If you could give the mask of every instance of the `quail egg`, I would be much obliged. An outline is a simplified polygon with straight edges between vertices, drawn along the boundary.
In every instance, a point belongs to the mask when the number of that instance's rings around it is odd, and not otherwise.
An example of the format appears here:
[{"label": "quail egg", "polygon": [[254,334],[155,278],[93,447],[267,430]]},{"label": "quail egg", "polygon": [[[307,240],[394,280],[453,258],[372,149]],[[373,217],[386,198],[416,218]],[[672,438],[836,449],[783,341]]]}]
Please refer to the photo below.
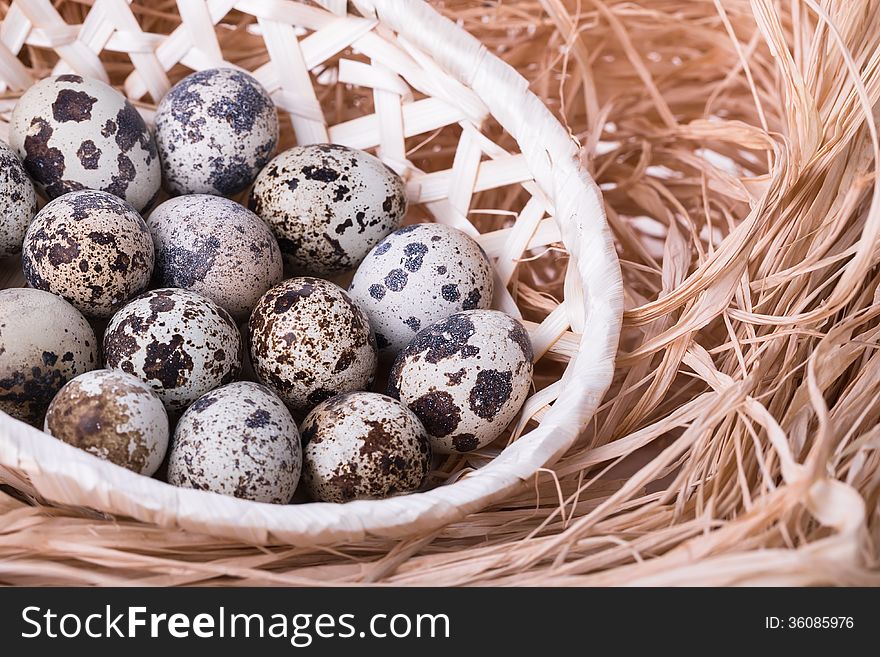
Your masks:
[{"label": "quail egg", "polygon": [[94,370],[83,374],[65,384],[52,401],[46,415],[44,430],[56,438],[115,464],[148,476],[156,473],[163,460],[169,443],[169,426],[167,414],[160,399],[148,385],[132,376],[116,370]]},{"label": "quail egg", "polygon": [[327,276],[351,269],[358,265],[370,249],[384,237],[400,226],[407,209],[404,185],[399,176],[376,158],[366,152],[334,144],[296,146],[275,157],[259,174],[251,194],[250,205],[269,225],[275,233],[290,271],[303,275]]},{"label": "quail egg", "polygon": [[270,96],[252,76],[240,70],[228,68],[216,68],[195,72],[184,78],[169,91],[159,104],[155,118],[156,134],[165,186],[171,195],[194,194],[234,195],[248,187],[273,153],[278,137],[278,120],[276,108]]},{"label": "quail egg", "polygon": [[142,218],[128,203],[109,193],[95,190],[81,190],[67,194],[48,203],[35,217],[26,234],[23,246],[22,265],[25,277],[32,287],[49,291],[64,297],[88,317],[107,318],[126,301],[147,288],[154,265],[154,250],[151,237]]},{"label": "quail egg", "polygon": [[380,242],[366,257],[357,270],[348,291],[368,315],[380,349],[393,355],[399,352],[418,331],[459,311],[491,307],[494,290],[494,280],[489,259],[480,246],[463,232],[445,225],[425,223],[406,226],[399,229]]},{"label": "quail egg", "polygon": [[303,423],[302,436],[304,445],[303,480],[305,488],[314,500],[329,502],[346,502],[358,499],[379,499],[416,490],[421,486],[431,467],[431,447],[423,426],[416,416],[398,401],[377,393],[356,392],[336,396],[320,404],[312,410]]},{"label": "quail egg", "polygon": [[280,399],[266,387],[250,382],[235,382],[217,389],[201,397],[187,409],[177,425],[168,467],[168,482],[176,486],[204,490],[260,502],[283,504],[290,500],[300,478],[302,455],[300,437],[294,420]]},{"label": "quail egg", "polygon": [[40,290],[21,288],[0,289],[0,410],[37,427],[43,422],[43,416],[53,397],[68,380],[97,367],[97,340],[91,327],[81,313],[60,297]]},{"label": "quail egg", "polygon": [[20,253],[25,233],[36,212],[36,196],[33,186],[16,153],[4,142],[0,141],[0,259]]},{"label": "quail egg", "polygon": [[238,321],[245,320],[262,294],[283,279],[283,265],[278,245],[271,231],[260,218],[239,204],[225,198],[208,195],[187,195],[173,198],[159,205],[149,216],[147,224],[155,245],[156,261],[155,278],[161,286],[189,289],[206,296],[225,309]]},{"label": "quail egg", "polygon": [[404,402],[421,420],[431,437],[432,446],[437,453],[466,452],[485,446],[498,438],[519,411],[530,391],[533,371],[533,352],[528,334],[518,321],[503,313],[491,310],[475,310],[456,314],[421,331],[397,357],[389,377],[388,394]]},{"label": "quail egg", "polygon": [[118,91],[100,81],[70,74],[45,79],[31,86],[19,100],[12,113],[9,132],[11,145],[23,159],[24,165],[42,193],[50,199],[69,192],[86,188],[102,190],[123,198],[139,211],[148,205],[160,189],[161,171],[154,139],[140,114]]},{"label": "quail egg", "polygon": [[336,394],[364,389],[372,383],[377,361],[376,344],[366,316],[343,289],[326,280],[304,277],[288,279],[270,290],[260,299],[251,316],[249,323],[251,360],[257,377],[276,392],[296,413],[304,413],[320,402]]},{"label": "quail egg", "polygon": [[236,379],[240,371],[242,358],[241,337],[235,322],[228,313],[209,299],[191,291],[171,288],[165,288],[147,292],[133,300],[115,314],[108,325],[103,338],[104,359],[107,368],[121,370],[146,382],[155,390],[169,411],[181,411],[206,392]]}]

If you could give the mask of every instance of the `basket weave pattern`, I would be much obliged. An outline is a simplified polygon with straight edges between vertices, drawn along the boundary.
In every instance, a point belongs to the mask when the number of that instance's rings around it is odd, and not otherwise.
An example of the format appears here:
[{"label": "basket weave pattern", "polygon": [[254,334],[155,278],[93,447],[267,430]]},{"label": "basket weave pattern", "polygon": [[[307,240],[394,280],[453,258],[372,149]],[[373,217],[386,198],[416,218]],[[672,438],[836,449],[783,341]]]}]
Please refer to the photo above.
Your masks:
[{"label": "basket weave pattern", "polygon": [[[565,300],[538,322],[526,321],[538,360],[567,361],[565,377],[542,387],[528,400],[512,434],[510,446],[452,460],[436,478],[451,483],[428,492],[384,501],[275,507],[170,487],[105,465],[7,420],[1,430],[10,432],[2,459],[7,481],[30,480],[23,490],[42,498],[170,526],[201,530],[254,543],[281,540],[301,545],[360,539],[369,534],[395,536],[433,530],[501,497],[566,451],[597,406],[610,382],[622,308],[620,273],[597,188],[577,164],[575,145],[514,70],[488,54],[483,46],[420,2],[358,2],[355,14],[343,3],[189,1],[177,3],[182,24],[165,37],[142,31],[128,3],[98,0],[80,26],[67,26],[46,0],[27,0],[12,4],[2,30],[26,36],[14,46],[50,47],[60,56],[51,73],[74,72],[110,81],[99,51],[124,51],[134,66],[122,85],[130,98],[159,100],[172,85],[167,72],[178,64],[191,69],[228,65],[213,26],[235,8],[238,18],[253,17],[249,30],[260,37],[269,60],[251,70],[287,116],[296,144],[332,142],[374,151],[406,179],[408,200],[434,221],[454,226],[476,237],[497,266],[496,307],[522,319],[515,281],[520,260],[561,241],[574,257],[565,275]],[[518,197],[501,221],[481,232],[468,215],[493,211],[474,207],[475,196],[483,191]],[[423,170],[409,159],[429,137],[454,129],[458,139],[447,167],[443,157],[424,159],[433,169]],[[336,122],[329,114],[343,98],[326,97],[326,90],[358,89],[372,95],[350,116]],[[30,84],[32,73],[12,55],[4,79],[12,89]],[[516,139],[517,151],[494,142],[481,129],[491,118]]]},{"label": "basket weave pattern", "polygon": [[[601,216],[591,184],[570,164],[571,141],[525,93],[526,83],[475,44],[398,9],[409,2],[323,2],[325,22],[317,31],[290,27],[294,2],[170,0],[146,3],[72,0],[13,3],[0,30],[0,64],[11,107],[18,90],[57,66],[95,67],[146,104],[172,80],[222,58],[263,74],[280,107],[292,113],[286,144],[322,126],[314,101],[321,107],[332,139],[379,148],[386,161],[406,172],[423,217],[476,227],[511,295],[497,301],[510,311],[514,302],[543,353],[523,437],[488,465],[494,452],[447,465],[440,477],[456,483],[443,527],[423,528],[404,541],[360,534],[363,527],[347,526],[352,541],[325,548],[293,547],[276,534],[248,536],[259,548],[219,535],[216,525],[202,533],[101,515],[86,503],[30,505],[0,492],[0,581],[157,585],[210,583],[291,584],[378,582],[405,584],[879,584],[880,358],[878,354],[880,195],[876,164],[880,156],[874,111],[880,98],[880,12],[873,0],[640,0],[508,0],[498,3],[451,0],[431,2],[523,74],[578,142],[580,162],[601,185],[620,261],[627,309],[612,386],[594,415],[592,394],[575,395],[574,388],[604,376],[595,333],[603,308],[590,293],[617,285],[594,246],[608,237],[591,222],[564,218]],[[458,496],[527,461],[469,516],[455,521]],[[377,46],[362,57],[332,48],[351,21],[374,21],[348,43]],[[35,490],[22,465],[3,472],[24,500]],[[270,61],[301,62],[298,81],[276,79]],[[567,418],[594,416],[576,441]],[[413,503],[404,509],[403,525],[421,517]],[[63,497],[58,477],[39,482]],[[575,439],[573,446],[550,468],[531,467],[556,458]],[[402,61],[392,56],[388,42],[406,52]],[[364,15],[343,17],[350,3]],[[431,120],[450,106],[460,113]]]}]

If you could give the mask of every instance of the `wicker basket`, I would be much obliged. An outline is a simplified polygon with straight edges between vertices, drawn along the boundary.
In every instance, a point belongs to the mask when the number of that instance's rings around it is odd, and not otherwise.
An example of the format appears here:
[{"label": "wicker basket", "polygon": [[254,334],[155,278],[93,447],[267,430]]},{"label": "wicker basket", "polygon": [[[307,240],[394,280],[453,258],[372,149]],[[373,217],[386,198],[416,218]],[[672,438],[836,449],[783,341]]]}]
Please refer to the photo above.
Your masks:
[{"label": "wicker basket", "polygon": [[[447,470],[446,481],[430,491],[386,500],[331,504],[264,505],[200,491],[180,489],[124,470],[66,445],[7,416],[0,415],[0,480],[37,499],[253,543],[279,541],[304,546],[380,536],[423,534],[498,501],[564,453],[591,418],[610,383],[621,324],[623,297],[620,271],[598,188],[577,161],[575,141],[528,88],[525,80],[472,37],[419,0],[321,0],[316,4],[283,0],[188,0],[178,3],[182,25],[169,35],[144,32],[125,0],[97,0],[82,25],[67,25],[48,0],[15,0],[0,29],[0,79],[10,92],[2,102],[7,118],[18,94],[34,82],[35,71],[16,56],[24,44],[53,49],[60,58],[51,73],[71,72],[112,81],[100,52],[127,53],[135,69],[124,81],[124,91],[132,100],[156,102],[175,81],[193,69],[228,65],[214,26],[232,10],[257,17],[250,31],[261,35],[270,60],[252,70],[291,121],[280,148],[296,143],[335,142],[373,151],[405,177],[416,216],[455,226],[475,236],[494,260],[500,284],[495,307],[519,317],[529,288],[517,284],[521,259],[560,242],[570,258],[564,277],[564,300],[537,321],[527,321],[537,357],[547,364],[504,449],[487,450]],[[501,216],[475,204],[474,198],[489,191],[516,199],[514,211]],[[422,151],[433,135],[457,133],[455,150],[425,157]],[[22,285],[17,263],[6,263],[0,274],[2,287]],[[154,105],[140,104],[148,121]],[[493,140],[482,127],[494,125]],[[421,153],[416,167],[412,153]]]}]

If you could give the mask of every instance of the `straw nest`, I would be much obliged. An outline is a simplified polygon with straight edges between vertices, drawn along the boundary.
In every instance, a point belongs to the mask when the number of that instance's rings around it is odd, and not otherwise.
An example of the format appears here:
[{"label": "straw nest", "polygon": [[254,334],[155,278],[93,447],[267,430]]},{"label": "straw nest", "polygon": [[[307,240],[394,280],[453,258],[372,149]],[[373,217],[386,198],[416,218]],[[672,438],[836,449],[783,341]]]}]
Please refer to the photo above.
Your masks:
[{"label": "straw nest", "polygon": [[[434,3],[525,76],[580,143],[583,162],[600,184],[621,260],[626,298],[624,326],[613,384],[595,418],[565,456],[499,504],[433,532],[401,542],[376,539],[315,550],[272,544],[259,547],[97,515],[82,509],[51,507],[0,491],[0,581],[18,584],[316,584],[376,582],[413,585],[520,584],[879,584],[877,543],[880,538],[880,321],[880,184],[875,169],[880,149],[873,113],[880,96],[880,6],[870,0],[772,2],[768,0],[506,0],[502,2],[447,1]],[[558,305],[567,256],[550,247],[521,269],[520,307],[537,321]],[[232,13],[223,35],[226,57],[252,69],[266,58]],[[134,4],[142,29],[165,34],[179,23],[175,2]],[[91,0],[56,3],[68,23],[80,22]],[[109,54],[104,64],[118,82],[131,70],[128,57]],[[484,192],[479,206],[504,212],[517,200]],[[440,133],[432,143],[431,158],[453,156]],[[30,65],[49,67],[43,50],[29,49]]]}]

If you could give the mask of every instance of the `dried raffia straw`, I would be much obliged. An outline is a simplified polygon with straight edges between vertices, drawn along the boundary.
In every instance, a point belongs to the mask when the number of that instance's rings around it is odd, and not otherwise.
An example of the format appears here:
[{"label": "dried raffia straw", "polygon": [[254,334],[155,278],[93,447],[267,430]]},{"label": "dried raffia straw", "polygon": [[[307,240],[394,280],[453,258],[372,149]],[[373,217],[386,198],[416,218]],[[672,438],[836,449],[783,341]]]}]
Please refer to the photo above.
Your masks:
[{"label": "dried raffia straw", "polygon": [[[506,0],[503,4],[450,0],[436,5],[520,71],[582,146],[581,159],[601,185],[622,268],[627,307],[615,380],[596,416],[564,458],[496,505],[428,534],[400,542],[373,538],[319,549],[270,544],[258,548],[209,536],[0,496],[0,580],[11,583],[167,584],[553,584],[879,584],[877,544],[880,539],[880,334],[878,149],[873,110],[880,99],[880,7],[870,0],[845,2],[744,0]],[[510,289],[526,320],[544,322],[570,290],[566,255],[554,249],[537,248],[518,264]],[[476,193],[470,207],[496,211],[468,217],[484,232],[509,225],[497,211],[523,211],[521,197],[487,189]],[[226,56],[252,69],[265,62],[265,54],[246,39],[246,20],[232,17],[221,45]],[[452,165],[459,138],[441,131],[408,158],[420,169],[434,171],[439,157]],[[134,7],[143,31],[168,34],[178,23],[173,2]],[[483,461],[448,463],[438,476],[454,479]],[[59,4],[66,21],[79,22],[86,10],[73,1]],[[132,69],[124,58],[104,55],[115,80]],[[539,218],[529,217],[541,244],[556,238]],[[483,130],[501,150],[517,151],[500,131]],[[562,340],[550,355],[564,363],[573,345]],[[31,65],[50,66],[39,48],[28,48]],[[532,239],[513,228],[504,239],[522,246]],[[540,389],[556,380],[549,366],[538,375]]]}]

